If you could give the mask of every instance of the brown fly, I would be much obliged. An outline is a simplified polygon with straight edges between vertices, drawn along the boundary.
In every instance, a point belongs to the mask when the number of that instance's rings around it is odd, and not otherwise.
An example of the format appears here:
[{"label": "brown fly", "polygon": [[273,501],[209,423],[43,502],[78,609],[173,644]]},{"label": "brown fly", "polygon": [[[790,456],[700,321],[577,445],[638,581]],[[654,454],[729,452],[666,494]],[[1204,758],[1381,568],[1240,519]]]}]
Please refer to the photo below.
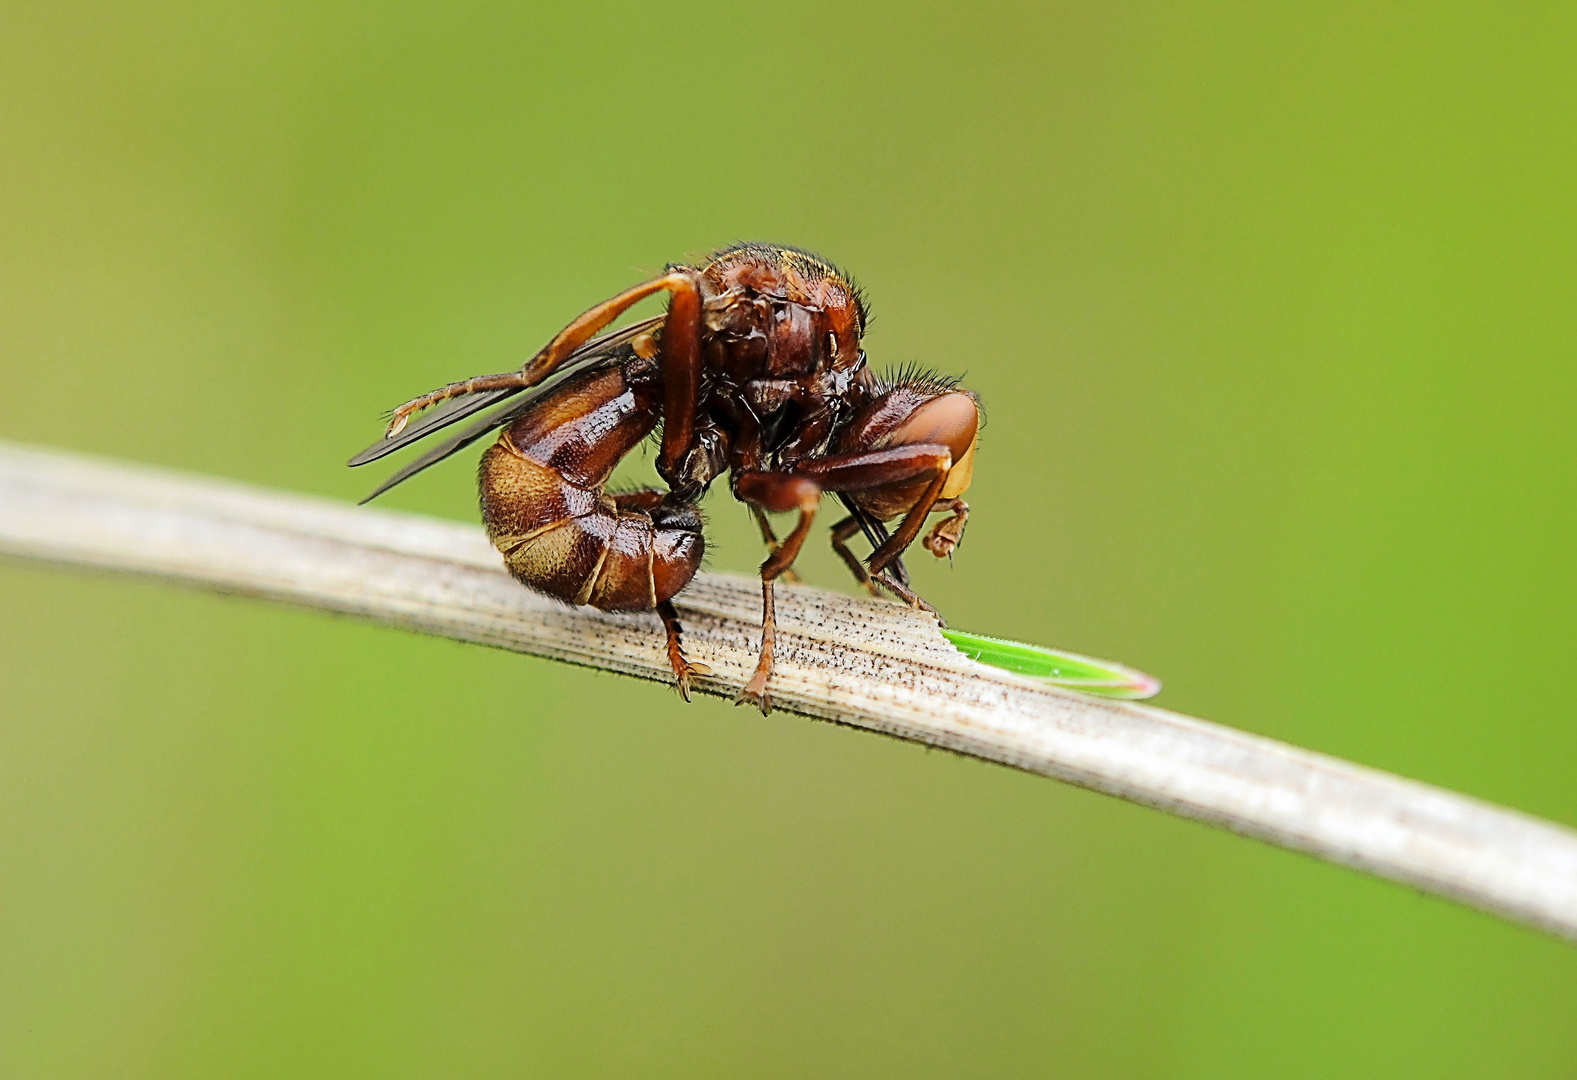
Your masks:
[{"label": "brown fly", "polygon": [[[392,475],[369,499],[494,431],[504,429],[481,459],[479,478],[483,523],[512,576],[557,599],[610,611],[656,610],[667,630],[667,651],[680,692],[688,701],[691,678],[710,670],[685,656],[673,598],[689,583],[703,559],[703,523],[696,502],[725,471],[734,497],[750,506],[770,553],[760,568],[764,606],[760,663],[737,699],[769,711],[775,625],[772,583],[792,570],[824,493],[836,493],[849,514],[832,527],[831,545],[864,586],[931,610],[911,589],[900,557],[919,535],[929,514],[946,513],[926,534],[922,545],[936,557],[950,556],[963,535],[980,414],[977,398],[953,380],[909,369],[884,378],[869,370],[861,343],[868,319],[863,297],[848,277],[817,256],[795,247],[749,243],[719,251],[701,268],[679,265],[585,311],[516,372],[475,377],[440,388],[395,408],[385,437],[349,461],[353,467],[375,460],[499,404]],[[605,491],[612,470],[637,444],[660,429],[657,471],[668,490]],[[599,337],[598,333],[634,304],[659,292],[668,294],[668,312]],[[787,537],[775,537],[767,513],[798,513]],[[874,548],[863,564],[846,544],[859,531]]]}]

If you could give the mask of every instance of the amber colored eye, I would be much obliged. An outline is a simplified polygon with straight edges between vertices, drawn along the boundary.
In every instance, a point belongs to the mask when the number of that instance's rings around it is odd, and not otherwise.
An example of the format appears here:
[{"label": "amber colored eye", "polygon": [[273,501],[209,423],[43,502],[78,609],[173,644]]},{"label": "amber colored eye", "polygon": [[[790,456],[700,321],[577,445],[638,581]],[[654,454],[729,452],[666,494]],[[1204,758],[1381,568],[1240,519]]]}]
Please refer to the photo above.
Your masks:
[{"label": "amber colored eye", "polygon": [[978,406],[973,398],[966,393],[954,392],[940,395],[919,406],[887,439],[891,445],[927,443],[941,444],[949,448],[955,462],[961,461],[973,446],[979,424]]}]

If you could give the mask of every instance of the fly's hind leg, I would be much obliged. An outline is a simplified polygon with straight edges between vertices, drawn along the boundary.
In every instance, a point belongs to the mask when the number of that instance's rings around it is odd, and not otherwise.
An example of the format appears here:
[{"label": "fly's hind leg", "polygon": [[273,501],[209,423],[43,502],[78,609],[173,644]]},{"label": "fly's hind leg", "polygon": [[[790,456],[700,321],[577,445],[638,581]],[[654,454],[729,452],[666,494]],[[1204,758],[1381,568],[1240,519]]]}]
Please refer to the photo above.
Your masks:
[{"label": "fly's hind leg", "polygon": [[664,321],[661,350],[666,379],[664,411],[666,421],[661,462],[671,469],[690,440],[700,371],[699,346],[701,303],[699,276],[694,270],[676,266],[664,274],[642,283],[584,311],[516,372],[474,378],[442,387],[398,406],[391,413],[385,437],[391,438],[400,433],[415,414],[454,397],[481,391],[531,388],[543,382],[607,325],[639,301],[661,292],[669,293],[672,305]]},{"label": "fly's hind leg", "polygon": [[[682,630],[675,607],[669,599],[656,604],[655,609],[665,629],[667,655],[675,677],[675,685],[684,701],[690,702],[691,677],[706,677],[713,673],[708,665],[689,659],[683,649]],[[662,509],[668,496],[654,489],[638,489],[611,494],[618,511],[641,511],[649,514]]]},{"label": "fly's hind leg", "polygon": [[522,372],[508,372],[499,374],[475,377],[449,384],[402,404],[391,411],[385,433],[385,439],[392,439],[404,430],[413,416],[432,406],[454,398],[474,393],[501,390],[516,390],[528,388],[533,385]]},{"label": "fly's hind leg", "polygon": [[665,601],[657,604],[656,611],[663,624],[666,634],[667,655],[675,676],[676,686],[683,700],[690,702],[691,677],[706,677],[713,673],[709,666],[689,659],[684,652],[681,634],[682,630],[676,611],[671,601]]}]

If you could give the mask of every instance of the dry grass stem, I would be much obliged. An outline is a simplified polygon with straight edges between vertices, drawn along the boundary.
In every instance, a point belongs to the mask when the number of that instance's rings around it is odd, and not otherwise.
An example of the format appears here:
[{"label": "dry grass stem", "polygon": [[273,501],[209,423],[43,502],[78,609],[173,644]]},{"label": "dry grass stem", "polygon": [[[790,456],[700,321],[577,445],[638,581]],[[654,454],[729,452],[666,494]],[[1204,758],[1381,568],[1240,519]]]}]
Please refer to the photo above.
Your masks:
[{"label": "dry grass stem", "polygon": [[[778,665],[772,688],[778,707],[1067,781],[1369,872],[1577,940],[1577,832],[1470,798],[1165,710],[1060,691],[968,660],[942,639],[931,619],[900,606],[797,586],[779,587]],[[659,681],[671,679],[657,618],[570,608],[524,589],[504,574],[499,557],[476,527],[0,442],[0,554],[162,578],[177,583],[352,615],[388,625]],[[714,671],[697,689],[731,698],[753,671],[759,639],[760,593],[755,579],[704,573],[677,599],[690,653]]]}]

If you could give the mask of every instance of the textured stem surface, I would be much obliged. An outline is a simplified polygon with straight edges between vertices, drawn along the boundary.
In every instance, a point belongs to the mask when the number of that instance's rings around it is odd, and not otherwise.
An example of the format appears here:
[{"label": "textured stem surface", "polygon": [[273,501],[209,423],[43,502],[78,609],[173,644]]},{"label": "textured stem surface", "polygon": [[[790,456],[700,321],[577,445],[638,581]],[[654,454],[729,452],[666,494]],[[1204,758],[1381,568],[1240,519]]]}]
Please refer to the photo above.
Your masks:
[{"label": "textured stem surface", "polygon": [[[898,605],[779,583],[773,701],[781,709],[903,738],[1085,786],[1382,876],[1577,940],[1577,832],[1457,794],[1156,708],[1059,691],[967,659],[942,638],[931,618]],[[389,625],[660,681],[673,679],[656,614],[616,615],[559,604],[515,584],[479,528],[466,525],[0,442],[0,554],[159,577],[180,583],[354,615]],[[760,640],[760,583],[755,579],[703,573],[676,599],[690,655],[713,670],[695,689],[731,699],[752,673]]]}]

